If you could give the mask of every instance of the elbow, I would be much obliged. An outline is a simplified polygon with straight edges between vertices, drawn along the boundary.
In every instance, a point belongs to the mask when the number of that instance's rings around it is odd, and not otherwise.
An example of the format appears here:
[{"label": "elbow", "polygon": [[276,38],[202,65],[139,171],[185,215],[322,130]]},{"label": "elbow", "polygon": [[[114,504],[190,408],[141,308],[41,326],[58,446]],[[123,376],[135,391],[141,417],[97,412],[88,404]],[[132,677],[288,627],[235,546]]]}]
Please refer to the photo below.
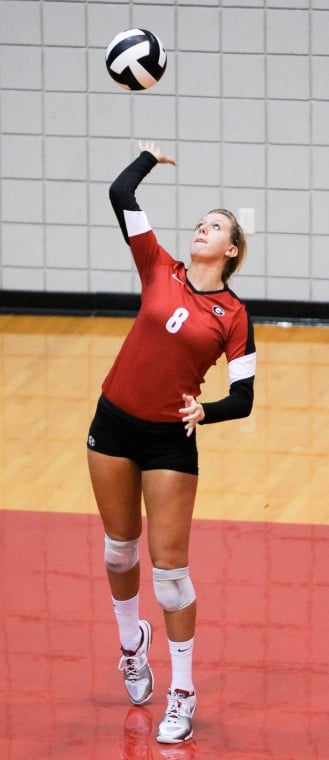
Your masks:
[{"label": "elbow", "polygon": [[240,419],[249,417],[251,413],[253,406],[253,399],[242,399],[237,410],[236,418],[240,418]]},{"label": "elbow", "polygon": [[126,196],[125,192],[125,188],[119,176],[110,184],[108,189],[109,195],[110,200],[114,208],[119,207],[124,205],[125,200]]},{"label": "elbow", "polygon": [[108,191],[110,200],[113,206],[115,203],[117,195],[116,184],[116,180],[114,180],[114,182],[109,185]]},{"label": "elbow", "polygon": [[245,388],[245,391],[243,395],[243,408],[244,412],[242,416],[246,417],[250,416],[253,406],[254,398],[254,391],[252,386],[248,386],[248,388]]},{"label": "elbow", "polygon": [[236,383],[232,386],[230,392],[235,395],[236,403],[236,418],[244,418],[250,416],[253,407],[254,395],[253,382],[253,378],[252,380]]},{"label": "elbow", "polygon": [[250,416],[251,413],[253,408],[253,395],[252,398],[248,400],[245,404],[245,412],[243,416],[246,417]]}]

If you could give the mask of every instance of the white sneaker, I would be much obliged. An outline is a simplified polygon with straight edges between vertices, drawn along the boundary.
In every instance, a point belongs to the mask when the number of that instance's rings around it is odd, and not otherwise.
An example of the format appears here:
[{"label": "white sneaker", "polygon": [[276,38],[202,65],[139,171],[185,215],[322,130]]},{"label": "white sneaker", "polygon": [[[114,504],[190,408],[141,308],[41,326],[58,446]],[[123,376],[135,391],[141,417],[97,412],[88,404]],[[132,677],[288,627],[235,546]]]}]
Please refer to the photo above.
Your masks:
[{"label": "white sneaker", "polygon": [[141,620],[139,624],[142,634],[141,644],[135,653],[122,649],[122,656],[119,663],[119,670],[123,670],[124,681],[126,689],[132,703],[136,705],[141,705],[146,703],[152,695],[154,682],[153,674],[147,661],[147,655],[150,648],[152,636],[152,632],[150,624],[146,620]]},{"label": "white sneaker", "polygon": [[169,691],[168,698],[168,706],[163,719],[159,725],[157,739],[161,743],[174,743],[183,742],[188,740],[193,736],[192,720],[196,707],[196,696],[194,692],[190,693],[185,690],[177,689],[173,692]]}]

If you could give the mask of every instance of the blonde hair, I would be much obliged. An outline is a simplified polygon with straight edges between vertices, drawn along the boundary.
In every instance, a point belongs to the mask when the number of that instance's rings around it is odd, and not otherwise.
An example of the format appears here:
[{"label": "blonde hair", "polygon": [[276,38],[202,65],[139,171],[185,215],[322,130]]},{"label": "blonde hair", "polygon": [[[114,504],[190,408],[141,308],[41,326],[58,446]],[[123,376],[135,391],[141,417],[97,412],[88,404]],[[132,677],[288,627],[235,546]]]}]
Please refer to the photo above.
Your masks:
[{"label": "blonde hair", "polygon": [[213,209],[207,213],[215,213],[225,215],[231,222],[231,243],[238,248],[238,252],[237,256],[228,258],[223,269],[222,279],[225,286],[232,274],[241,267],[246,256],[247,248],[247,242],[245,234],[237,219],[233,213],[226,209]]}]

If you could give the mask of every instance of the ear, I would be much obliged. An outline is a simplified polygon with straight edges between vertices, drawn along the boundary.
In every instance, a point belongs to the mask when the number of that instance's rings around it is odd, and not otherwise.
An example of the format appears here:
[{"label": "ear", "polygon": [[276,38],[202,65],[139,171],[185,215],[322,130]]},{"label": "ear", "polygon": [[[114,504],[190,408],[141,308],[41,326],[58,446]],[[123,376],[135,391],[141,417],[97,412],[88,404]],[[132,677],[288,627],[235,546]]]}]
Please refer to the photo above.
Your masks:
[{"label": "ear", "polygon": [[232,244],[226,251],[225,254],[228,258],[233,258],[237,256],[238,254],[238,247]]}]

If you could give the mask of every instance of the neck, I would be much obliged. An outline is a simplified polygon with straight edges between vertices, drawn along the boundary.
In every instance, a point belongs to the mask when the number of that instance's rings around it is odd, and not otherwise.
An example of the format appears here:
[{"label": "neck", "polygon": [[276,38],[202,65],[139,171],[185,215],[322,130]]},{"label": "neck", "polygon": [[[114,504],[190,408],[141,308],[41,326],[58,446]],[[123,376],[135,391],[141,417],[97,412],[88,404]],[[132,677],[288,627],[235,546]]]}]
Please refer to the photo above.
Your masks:
[{"label": "neck", "polygon": [[224,285],[222,278],[222,272],[218,271],[218,269],[214,267],[204,266],[202,264],[191,262],[187,270],[187,277],[196,290],[205,291],[214,291],[223,289]]}]

